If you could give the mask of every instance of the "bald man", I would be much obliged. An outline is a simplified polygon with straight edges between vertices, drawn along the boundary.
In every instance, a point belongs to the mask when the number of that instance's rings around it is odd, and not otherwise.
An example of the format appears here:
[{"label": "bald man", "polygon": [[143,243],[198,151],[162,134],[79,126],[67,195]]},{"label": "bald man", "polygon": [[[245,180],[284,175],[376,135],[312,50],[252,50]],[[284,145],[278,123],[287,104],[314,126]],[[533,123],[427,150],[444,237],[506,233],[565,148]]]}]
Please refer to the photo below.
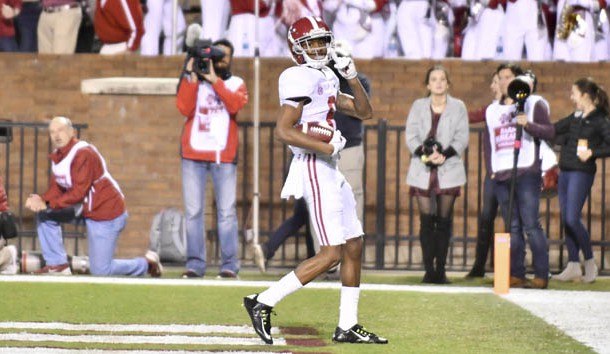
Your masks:
[{"label": "bald man", "polygon": [[41,246],[42,253],[46,266],[36,272],[42,274],[71,274],[62,238],[61,223],[72,223],[84,218],[87,230],[90,271],[92,275],[120,275],[139,276],[148,272],[152,277],[160,277],[162,270],[158,254],[149,250],[144,257],[129,259],[112,259],[120,233],[125,227],[128,216],[125,208],[124,197],[118,184],[108,172],[105,160],[93,145],[75,138],[72,122],[67,117],[54,117],[49,125],[50,138],[54,148],[50,156],[52,163],[52,171],[48,190],[43,195],[31,194],[26,201],[26,207],[37,214],[37,231]]}]

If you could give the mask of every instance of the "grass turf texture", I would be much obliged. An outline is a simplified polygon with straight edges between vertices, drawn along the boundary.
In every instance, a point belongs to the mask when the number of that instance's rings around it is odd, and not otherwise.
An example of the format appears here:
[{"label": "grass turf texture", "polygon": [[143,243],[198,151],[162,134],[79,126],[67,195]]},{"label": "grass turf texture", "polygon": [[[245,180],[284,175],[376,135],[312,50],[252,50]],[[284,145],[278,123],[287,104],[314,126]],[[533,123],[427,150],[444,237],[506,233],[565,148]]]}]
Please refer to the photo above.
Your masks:
[{"label": "grass turf texture", "polygon": [[[326,347],[283,346],[275,347],[262,345],[254,347],[137,344],[86,344],[28,343],[33,346],[46,346],[74,348],[153,349],[210,350],[214,349],[235,350],[262,350],[339,353],[586,353],[589,349],[521,308],[492,294],[437,294],[410,292],[363,291],[361,295],[359,317],[364,326],[390,340],[389,345],[368,345],[332,344],[330,338],[337,323],[339,290],[304,289],[284,299],[275,309],[277,316],[272,316],[272,325],[282,327],[307,327],[317,329],[319,338],[325,341]],[[249,324],[249,318],[241,305],[243,296],[263,289],[258,288],[225,287],[141,285],[27,283],[9,283],[2,283],[3,303],[0,321],[31,322],[109,323],[164,324],[208,324],[241,325]],[[0,346],[16,346],[29,344],[14,342],[0,342]],[[64,331],[44,331],[48,333],[67,333]],[[413,281],[419,284],[419,277],[413,277]],[[0,332],[14,332],[17,330],[0,330]],[[280,335],[287,338],[291,335]]]}]

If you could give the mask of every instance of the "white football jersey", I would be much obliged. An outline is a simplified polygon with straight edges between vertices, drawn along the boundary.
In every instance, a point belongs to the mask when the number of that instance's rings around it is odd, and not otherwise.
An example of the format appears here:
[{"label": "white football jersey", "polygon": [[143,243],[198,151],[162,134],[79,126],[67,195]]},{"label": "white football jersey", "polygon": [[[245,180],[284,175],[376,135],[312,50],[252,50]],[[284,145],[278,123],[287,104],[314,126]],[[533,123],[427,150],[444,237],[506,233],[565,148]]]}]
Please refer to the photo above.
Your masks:
[{"label": "white football jersey", "polygon": [[310,122],[320,122],[325,121],[332,127],[336,127],[333,116],[336,109],[335,104],[339,88],[339,80],[331,69],[327,67],[320,69],[316,69],[305,66],[294,66],[285,70],[279,77],[279,91],[280,105],[284,104],[291,98],[305,97],[309,98],[308,102],[304,105],[302,114],[299,123]]}]

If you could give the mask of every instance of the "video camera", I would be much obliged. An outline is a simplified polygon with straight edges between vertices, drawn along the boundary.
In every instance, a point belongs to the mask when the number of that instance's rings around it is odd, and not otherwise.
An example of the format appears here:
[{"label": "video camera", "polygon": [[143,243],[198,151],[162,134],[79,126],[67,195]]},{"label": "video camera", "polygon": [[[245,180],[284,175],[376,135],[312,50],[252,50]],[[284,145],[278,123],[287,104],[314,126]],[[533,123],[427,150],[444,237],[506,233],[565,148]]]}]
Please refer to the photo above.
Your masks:
[{"label": "video camera", "polygon": [[516,103],[517,107],[517,113],[524,113],[525,102],[530,95],[531,91],[529,83],[525,81],[526,77],[519,76],[511,81],[507,89],[509,97],[513,99]]},{"label": "video camera", "polygon": [[226,53],[221,49],[212,45],[212,41],[205,39],[196,39],[192,46],[188,47],[188,58],[194,58],[193,71],[199,75],[205,74],[209,73],[209,62],[212,61],[212,63],[222,60]]}]

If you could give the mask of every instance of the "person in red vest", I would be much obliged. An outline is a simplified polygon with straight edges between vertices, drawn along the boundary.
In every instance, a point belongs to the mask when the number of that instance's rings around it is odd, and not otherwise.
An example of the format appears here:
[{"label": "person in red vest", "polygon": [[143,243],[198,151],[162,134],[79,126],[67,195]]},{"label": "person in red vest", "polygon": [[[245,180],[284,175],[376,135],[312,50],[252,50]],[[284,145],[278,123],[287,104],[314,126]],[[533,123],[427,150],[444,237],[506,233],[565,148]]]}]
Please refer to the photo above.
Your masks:
[{"label": "person in red vest", "polygon": [[238,132],[237,115],[248,101],[248,93],[243,79],[231,74],[230,68],[234,51],[232,43],[225,39],[214,41],[211,47],[203,48],[218,57],[214,59],[191,56],[187,61],[177,92],[176,105],[181,114],[186,117],[181,140],[181,164],[183,193],[186,224],[187,252],[186,270],[183,274],[184,278],[203,277],[207,269],[204,224],[207,177],[212,177],[216,203],[221,262],[219,278],[236,278],[240,267],[238,256],[238,228],[236,204]]},{"label": "person in red vest", "polygon": [[146,252],[145,256],[132,259],[113,259],[117,242],[121,232],[124,228],[128,218],[123,195],[118,184],[110,174],[104,159],[95,146],[74,137],[74,129],[70,119],[60,116],[52,119],[49,125],[50,139],[53,144],[54,149],[50,156],[51,162],[51,176],[48,190],[41,195],[32,194],[26,199],[25,207],[36,213],[37,231],[44,260],[47,265],[35,273],[44,274],[59,274],[70,275],[71,271],[62,237],[61,223],[76,222],[83,218],[87,229],[88,251],[91,275],[122,275],[139,276],[148,272],[153,277],[160,277],[163,271],[158,254],[150,250]]}]

